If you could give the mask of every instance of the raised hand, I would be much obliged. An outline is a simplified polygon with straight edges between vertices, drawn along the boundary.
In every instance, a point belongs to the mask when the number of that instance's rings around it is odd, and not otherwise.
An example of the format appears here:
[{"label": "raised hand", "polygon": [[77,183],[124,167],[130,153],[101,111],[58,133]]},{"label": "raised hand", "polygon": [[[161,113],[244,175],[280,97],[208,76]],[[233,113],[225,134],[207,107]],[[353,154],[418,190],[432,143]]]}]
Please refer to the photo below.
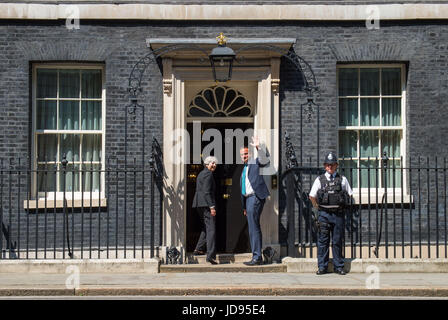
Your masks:
[{"label": "raised hand", "polygon": [[254,147],[258,150],[259,146],[259,138],[257,136],[253,136],[252,139],[252,143],[249,144]]}]

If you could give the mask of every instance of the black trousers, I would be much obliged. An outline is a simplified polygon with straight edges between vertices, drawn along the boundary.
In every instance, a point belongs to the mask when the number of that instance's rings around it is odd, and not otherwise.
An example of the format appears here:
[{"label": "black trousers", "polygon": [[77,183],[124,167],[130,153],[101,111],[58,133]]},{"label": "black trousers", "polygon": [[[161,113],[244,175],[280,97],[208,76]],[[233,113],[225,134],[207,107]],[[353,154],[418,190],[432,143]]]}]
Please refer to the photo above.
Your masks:
[{"label": "black trousers", "polygon": [[216,216],[211,216],[210,207],[199,207],[196,208],[200,218],[201,222],[201,231],[199,239],[196,246],[195,250],[206,251],[207,253],[207,259],[216,259]]},{"label": "black trousers", "polygon": [[333,263],[334,269],[342,269],[344,266],[344,260],[342,252],[343,250],[343,242],[345,221],[345,217],[343,213],[328,213],[324,211],[319,211],[319,222],[321,225],[318,237],[318,269],[327,269],[329,261],[329,254],[330,238],[332,242]]}]

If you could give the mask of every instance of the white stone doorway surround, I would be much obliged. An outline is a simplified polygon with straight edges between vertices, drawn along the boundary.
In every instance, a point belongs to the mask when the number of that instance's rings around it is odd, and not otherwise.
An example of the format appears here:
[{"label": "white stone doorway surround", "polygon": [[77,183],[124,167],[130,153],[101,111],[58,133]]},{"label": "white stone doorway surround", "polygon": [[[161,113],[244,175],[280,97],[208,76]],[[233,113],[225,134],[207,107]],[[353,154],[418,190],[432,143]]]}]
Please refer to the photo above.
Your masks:
[{"label": "white stone doorway surround", "polygon": [[[186,232],[186,164],[182,160],[186,154],[183,150],[189,150],[187,145],[188,141],[180,136],[178,132],[186,132],[187,124],[187,108],[192,96],[202,89],[215,84],[212,78],[212,74],[208,61],[201,62],[200,50],[186,50],[174,51],[162,55],[163,77],[163,139],[164,179],[162,244],[159,256],[164,260],[167,247],[177,247],[185,260]],[[255,133],[260,132],[260,140],[270,152],[273,174],[264,176],[271,195],[267,200],[261,218],[263,241],[263,248],[270,246],[280,254],[278,208],[278,189],[277,184],[278,178],[279,150],[280,137],[279,132],[279,93],[278,95],[281,53],[256,48],[252,50],[244,50],[239,54],[244,57],[243,63],[235,63],[231,81],[224,84],[239,90],[252,99],[255,109],[253,120]],[[286,54],[291,46],[295,43],[296,39],[229,39],[226,44],[235,51],[244,46],[261,44],[281,47]],[[171,44],[190,44],[201,47],[207,52],[217,45],[215,39],[147,39],[147,45],[154,50]]]}]

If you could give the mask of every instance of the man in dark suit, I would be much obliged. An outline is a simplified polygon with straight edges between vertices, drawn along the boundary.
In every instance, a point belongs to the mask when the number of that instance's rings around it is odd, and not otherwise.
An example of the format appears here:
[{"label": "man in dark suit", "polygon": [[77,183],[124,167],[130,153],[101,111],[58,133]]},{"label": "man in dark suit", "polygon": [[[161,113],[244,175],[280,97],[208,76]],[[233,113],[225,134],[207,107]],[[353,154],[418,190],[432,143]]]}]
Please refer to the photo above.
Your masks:
[{"label": "man in dark suit", "polygon": [[[240,155],[244,165],[240,181],[241,191],[241,197],[243,210],[243,214],[247,217],[248,223],[250,243],[252,252],[252,259],[244,264],[250,266],[263,264],[262,253],[262,234],[260,224],[260,218],[264,205],[266,199],[269,195],[269,191],[264,180],[262,175],[260,175],[260,167],[263,167],[269,164],[268,156],[267,152],[260,149],[259,146],[259,141],[257,137],[252,137],[252,141],[251,145],[256,148],[259,152],[260,157],[253,159],[252,158],[248,148],[244,147],[240,149]],[[259,160],[261,157],[262,161]]]},{"label": "man in dark suit", "polygon": [[193,199],[193,203],[192,207],[198,211],[201,222],[201,231],[200,236],[193,254],[198,255],[207,253],[206,261],[212,264],[217,264],[216,259],[216,241],[215,237],[216,229],[215,225],[216,221],[215,183],[213,173],[216,169],[218,161],[216,157],[209,156],[204,161],[205,168],[198,174],[196,182],[196,191]]}]

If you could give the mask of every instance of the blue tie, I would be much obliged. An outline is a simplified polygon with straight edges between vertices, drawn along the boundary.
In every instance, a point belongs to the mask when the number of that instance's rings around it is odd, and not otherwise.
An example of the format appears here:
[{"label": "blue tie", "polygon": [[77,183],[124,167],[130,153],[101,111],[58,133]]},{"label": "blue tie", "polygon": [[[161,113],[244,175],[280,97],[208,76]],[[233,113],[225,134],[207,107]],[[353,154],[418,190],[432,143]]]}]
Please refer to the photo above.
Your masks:
[{"label": "blue tie", "polygon": [[242,178],[241,186],[242,194],[243,195],[247,194],[246,193],[245,183],[246,177],[247,165],[245,165],[243,169]]}]

